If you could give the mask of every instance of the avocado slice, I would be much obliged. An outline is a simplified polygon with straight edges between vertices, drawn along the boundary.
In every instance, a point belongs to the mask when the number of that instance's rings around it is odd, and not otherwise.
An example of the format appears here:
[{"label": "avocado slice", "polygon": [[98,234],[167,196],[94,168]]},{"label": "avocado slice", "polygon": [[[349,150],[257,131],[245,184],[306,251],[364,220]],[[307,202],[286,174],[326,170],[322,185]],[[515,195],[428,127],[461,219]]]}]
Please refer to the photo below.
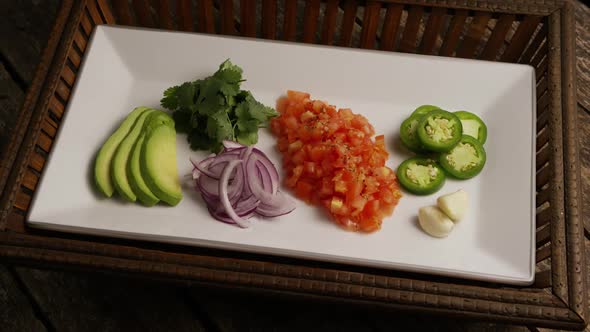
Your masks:
[{"label": "avocado slice", "polygon": [[154,195],[145,182],[141,173],[140,161],[142,148],[145,137],[145,133],[142,132],[136,142],[132,150],[128,165],[128,171],[129,183],[138,200],[146,206],[153,206],[159,202],[159,198]]},{"label": "avocado slice", "polygon": [[155,111],[147,108],[137,119],[132,129],[122,141],[117,149],[113,158],[111,174],[113,183],[116,190],[124,199],[131,202],[135,202],[137,198],[135,193],[130,185],[128,177],[127,168],[133,146],[142,132],[146,118]]},{"label": "avocado slice", "polygon": [[111,163],[117,149],[129,132],[139,116],[148,109],[145,107],[137,107],[129,114],[115,131],[104,143],[98,153],[95,161],[94,174],[96,185],[99,191],[107,197],[111,197],[115,189],[112,181],[111,172]]},{"label": "avocado slice", "polygon": [[149,189],[161,200],[173,206],[177,205],[182,199],[182,195],[178,173],[176,159],[176,133],[173,119],[165,113],[158,112],[151,115],[145,130],[145,136],[140,156],[140,166],[143,177]]}]

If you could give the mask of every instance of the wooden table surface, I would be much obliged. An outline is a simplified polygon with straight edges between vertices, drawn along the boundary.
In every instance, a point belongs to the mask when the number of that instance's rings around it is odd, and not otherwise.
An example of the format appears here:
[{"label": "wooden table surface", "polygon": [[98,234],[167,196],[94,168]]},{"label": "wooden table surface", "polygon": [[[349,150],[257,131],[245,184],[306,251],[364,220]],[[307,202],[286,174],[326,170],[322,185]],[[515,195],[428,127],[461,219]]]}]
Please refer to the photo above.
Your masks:
[{"label": "wooden table surface", "polygon": [[[213,290],[200,287],[185,287],[93,273],[72,273],[0,264],[0,331],[252,331],[282,330],[295,331],[321,330],[334,331],[388,331],[392,330],[413,331],[528,331],[536,328],[456,320],[403,313],[377,313],[338,304],[300,302],[296,299],[287,299],[226,290]],[[31,82],[42,49],[45,45],[59,6],[60,0],[0,0],[0,113],[0,151],[5,148],[6,138],[11,132],[26,91]],[[579,131],[582,164],[584,220],[590,231],[590,9],[579,3],[576,10],[578,41],[577,57],[578,61]],[[587,237],[586,246],[590,261],[590,241]]]}]

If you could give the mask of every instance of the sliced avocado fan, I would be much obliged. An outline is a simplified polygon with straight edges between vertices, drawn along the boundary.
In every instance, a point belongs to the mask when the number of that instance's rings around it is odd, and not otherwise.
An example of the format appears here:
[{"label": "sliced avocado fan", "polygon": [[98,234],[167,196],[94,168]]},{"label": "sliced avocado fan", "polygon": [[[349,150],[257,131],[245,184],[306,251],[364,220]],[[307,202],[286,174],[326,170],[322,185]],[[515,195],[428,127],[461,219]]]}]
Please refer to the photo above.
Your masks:
[{"label": "sliced avocado fan", "polygon": [[159,202],[159,198],[153,194],[145,182],[141,173],[140,161],[143,144],[145,137],[145,133],[142,133],[135,144],[133,148],[131,156],[129,160],[128,167],[129,183],[132,189],[137,196],[137,199],[146,206],[153,206]]},{"label": "sliced avocado fan", "polygon": [[126,117],[119,127],[105,142],[99,151],[95,160],[94,175],[96,185],[98,190],[106,197],[111,197],[115,190],[111,174],[112,167],[111,169],[112,160],[118,147],[127,135],[140,115],[148,109],[145,107],[137,107]]},{"label": "sliced avocado fan", "polygon": [[165,113],[161,112],[157,112],[150,116],[149,122],[146,124],[145,137],[140,155],[140,163],[141,173],[149,189],[161,200],[173,206],[177,205],[182,199],[182,195],[178,173],[176,159],[176,133],[173,119]]},{"label": "sliced avocado fan", "polygon": [[130,202],[135,202],[137,198],[136,194],[130,185],[130,182],[128,177],[127,166],[130,159],[132,149],[142,132],[146,118],[156,110],[147,109],[139,116],[131,130],[120,144],[116,152],[111,165],[112,169],[111,171],[113,184],[117,192],[126,200]]}]

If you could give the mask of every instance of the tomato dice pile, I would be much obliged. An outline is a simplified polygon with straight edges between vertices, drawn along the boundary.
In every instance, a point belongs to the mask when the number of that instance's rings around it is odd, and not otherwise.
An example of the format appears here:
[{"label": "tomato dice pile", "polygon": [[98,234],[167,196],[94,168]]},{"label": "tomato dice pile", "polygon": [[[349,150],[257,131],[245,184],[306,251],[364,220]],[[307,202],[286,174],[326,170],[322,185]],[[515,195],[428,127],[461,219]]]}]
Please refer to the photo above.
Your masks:
[{"label": "tomato dice pile", "polygon": [[270,121],[271,129],[278,138],[278,147],[283,157],[283,166],[288,175],[285,180],[286,186],[292,189],[297,197],[311,204],[324,206],[333,220],[346,229],[354,231],[372,232],[381,228],[383,218],[391,215],[400,198],[401,194],[395,173],[385,163],[388,157],[383,135],[372,137],[375,133],[373,126],[361,115],[355,114],[349,109],[337,109],[333,106],[318,100],[311,100],[308,92],[288,91],[287,96],[280,99],[276,107],[280,115]]}]

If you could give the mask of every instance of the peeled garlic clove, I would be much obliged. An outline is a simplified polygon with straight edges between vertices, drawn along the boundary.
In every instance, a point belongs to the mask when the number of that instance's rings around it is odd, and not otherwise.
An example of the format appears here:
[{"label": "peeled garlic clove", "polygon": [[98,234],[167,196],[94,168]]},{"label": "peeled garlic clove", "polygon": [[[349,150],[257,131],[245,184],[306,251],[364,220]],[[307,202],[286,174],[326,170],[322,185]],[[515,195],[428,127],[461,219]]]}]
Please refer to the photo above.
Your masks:
[{"label": "peeled garlic clove", "polygon": [[441,196],[437,200],[437,204],[440,209],[453,221],[457,222],[463,218],[467,210],[468,204],[468,197],[467,192],[461,189],[453,193]]},{"label": "peeled garlic clove", "polygon": [[437,237],[446,237],[450,233],[454,226],[453,220],[452,222],[447,215],[436,206],[427,206],[419,209],[418,217],[420,225],[424,231],[432,236]]}]

